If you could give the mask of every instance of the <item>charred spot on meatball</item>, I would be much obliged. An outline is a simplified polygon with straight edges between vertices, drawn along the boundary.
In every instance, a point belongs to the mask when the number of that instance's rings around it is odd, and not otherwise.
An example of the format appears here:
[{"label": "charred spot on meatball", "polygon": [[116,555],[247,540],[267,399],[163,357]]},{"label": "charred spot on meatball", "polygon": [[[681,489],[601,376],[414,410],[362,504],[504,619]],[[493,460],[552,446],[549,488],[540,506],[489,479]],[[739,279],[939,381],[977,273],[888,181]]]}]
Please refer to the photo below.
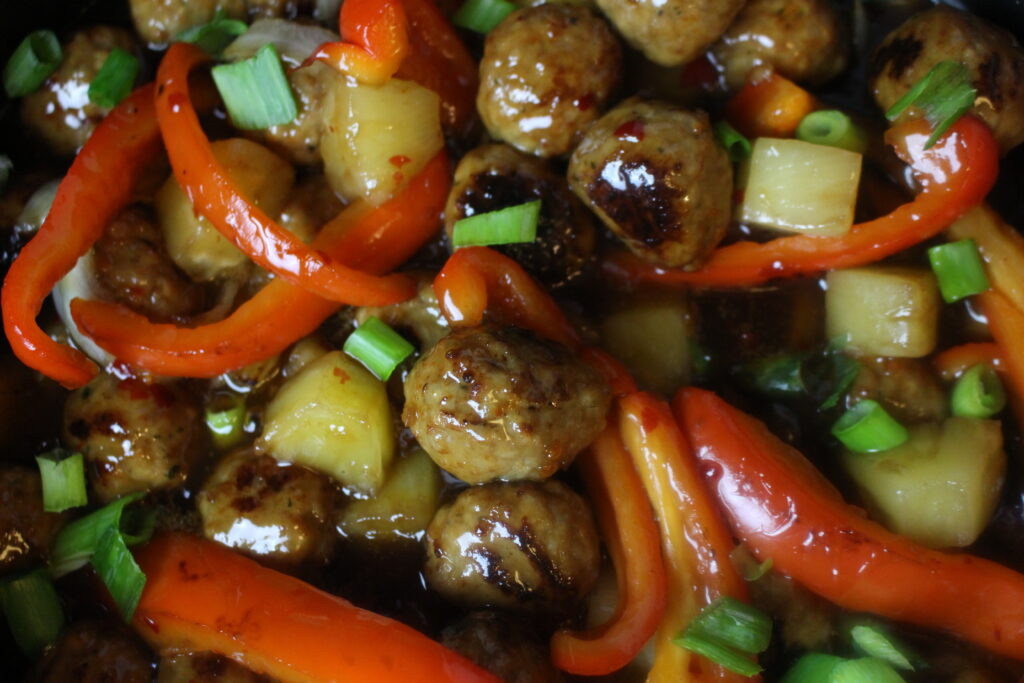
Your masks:
[{"label": "charred spot on meatball", "polygon": [[13,466],[0,467],[0,575],[13,571],[26,569],[44,559],[52,542],[64,521],[64,515],[44,511],[42,500],[42,485],[39,473],[28,468]]},{"label": "charred spot on meatball", "polygon": [[67,628],[53,647],[49,649],[39,665],[36,679],[42,683],[111,683],[151,683],[153,676],[153,657],[144,644],[124,625],[112,619],[79,621]]},{"label": "charred spot on meatball", "polygon": [[532,624],[513,614],[504,614],[489,610],[471,613],[442,632],[441,640],[442,644],[468,658],[497,676],[507,683],[562,683],[564,678],[553,665],[545,643],[541,640]]}]

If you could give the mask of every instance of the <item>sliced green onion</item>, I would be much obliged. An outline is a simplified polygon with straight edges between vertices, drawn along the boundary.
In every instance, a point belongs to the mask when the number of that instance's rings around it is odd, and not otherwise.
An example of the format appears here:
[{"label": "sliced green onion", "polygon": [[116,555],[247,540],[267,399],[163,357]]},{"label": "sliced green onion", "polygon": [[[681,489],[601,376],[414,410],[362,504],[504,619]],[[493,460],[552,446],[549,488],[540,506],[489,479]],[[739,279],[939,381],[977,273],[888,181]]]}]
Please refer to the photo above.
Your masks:
[{"label": "sliced green onion", "polygon": [[218,9],[211,21],[204,25],[191,28],[181,32],[175,37],[174,41],[193,43],[212,56],[219,56],[228,45],[247,31],[248,27],[244,21],[229,18],[223,9]]},{"label": "sliced green onion", "polygon": [[832,672],[831,683],[905,683],[905,679],[886,662],[879,659],[869,658],[862,658],[853,660],[846,660],[836,665]]},{"label": "sliced green onion", "polygon": [[64,624],[64,613],[52,581],[44,569],[38,569],[30,573],[18,577],[5,580],[0,584],[0,601],[11,632],[22,651],[30,656],[38,656],[48,644],[55,642]]},{"label": "sliced green onion", "polygon": [[686,633],[714,640],[723,645],[749,654],[760,653],[770,645],[772,621],[763,611],[729,596],[725,596],[715,600],[702,610],[686,629]]},{"label": "sliced green onion", "polygon": [[780,683],[831,683],[833,672],[837,665],[843,662],[842,658],[832,655],[821,653],[811,653],[803,656],[790,668],[780,681]]},{"label": "sliced green onion", "polygon": [[506,0],[467,0],[456,12],[452,17],[452,24],[483,34],[487,34],[494,28],[507,16],[519,7],[515,4]]},{"label": "sliced green onion", "polygon": [[236,394],[216,396],[211,407],[206,410],[205,420],[212,437],[215,446],[221,450],[229,449],[240,441],[243,435],[247,410],[244,398]]},{"label": "sliced green onion", "polygon": [[755,582],[762,578],[770,571],[773,566],[773,558],[769,558],[763,562],[744,568],[743,575],[744,580],[748,582]]},{"label": "sliced green onion", "polygon": [[123,497],[65,526],[57,536],[51,549],[49,570],[52,577],[57,578],[76,570],[88,563],[95,551],[100,538],[109,527],[120,528],[124,507],[144,497],[142,493],[135,493]]},{"label": "sliced green onion", "polygon": [[748,366],[746,372],[750,377],[754,388],[764,394],[775,396],[790,396],[804,393],[807,389],[803,377],[803,370],[805,358],[803,354],[787,354],[768,358],[759,359]]},{"label": "sliced green onion", "polygon": [[999,413],[1006,406],[1006,396],[1001,382],[995,371],[986,364],[977,364],[969,369],[958,379],[953,388],[951,396],[951,406],[953,414],[958,417],[987,419]]},{"label": "sliced green onion", "polygon": [[715,124],[714,129],[717,138],[719,142],[726,150],[732,162],[736,163],[744,161],[750,157],[752,150],[751,142],[745,136],[740,133],[727,122],[723,120]]},{"label": "sliced green onion", "polygon": [[833,426],[832,434],[842,442],[846,447],[855,452],[866,453],[885,451],[903,444],[909,437],[908,431],[900,423],[890,416],[880,404],[870,399],[862,399],[842,416]]},{"label": "sliced green onion", "polygon": [[796,139],[816,144],[844,149],[852,152],[863,153],[867,144],[867,137],[864,131],[852,121],[848,115],[838,110],[819,110],[809,114],[802,119],[796,130]]},{"label": "sliced green onion", "polygon": [[98,541],[92,563],[98,575],[105,584],[124,619],[129,622],[133,616],[146,581],[145,575],[135,561],[127,546],[126,541],[117,527],[109,526]]},{"label": "sliced green onion", "polygon": [[37,90],[58,67],[62,59],[62,50],[55,34],[47,29],[30,33],[15,50],[5,66],[3,74],[4,87],[8,97],[13,98],[25,96]]},{"label": "sliced green onion", "polygon": [[88,91],[89,98],[92,103],[104,108],[113,108],[122,100],[130,94],[139,71],[140,65],[139,60],[128,52],[120,48],[114,48],[110,53],[90,85]]},{"label": "sliced green onion", "polygon": [[125,541],[130,547],[150,540],[155,532],[156,522],[156,510],[151,508],[130,507],[126,509],[118,526]]},{"label": "sliced green onion", "polygon": [[50,512],[62,512],[68,509],[85,505],[88,501],[87,497],[84,464],[84,459],[81,453],[69,453],[59,448],[35,458],[41,474],[44,511]]},{"label": "sliced green onion", "polygon": [[869,625],[856,625],[851,630],[851,637],[857,650],[868,657],[883,660],[895,668],[914,672],[915,668],[909,657],[902,650],[906,649],[904,645],[898,643],[882,629]]},{"label": "sliced green onion", "polygon": [[931,266],[936,276],[943,299],[947,303],[952,303],[972,295],[987,291],[990,285],[976,244],[972,238],[940,245],[927,249]]},{"label": "sliced green onion", "polygon": [[13,167],[13,161],[6,155],[0,154],[0,193],[4,190],[9,180]]},{"label": "sliced green onion", "polygon": [[266,44],[251,58],[234,63],[215,66],[211,71],[215,84],[223,99],[233,125],[242,130],[265,129],[275,125],[286,124],[294,120],[297,115],[297,106],[285,74],[276,48],[271,44]]},{"label": "sliced green onion", "polygon": [[540,199],[530,202],[464,218],[455,223],[452,241],[455,248],[467,246],[483,246],[530,242],[535,241],[541,205]]},{"label": "sliced green onion", "polygon": [[744,676],[750,677],[760,673],[763,669],[747,655],[736,651],[714,640],[690,633],[688,628],[685,633],[672,641],[678,646],[705,657],[709,660],[716,663],[729,670]]},{"label": "sliced green onion", "polygon": [[885,113],[888,120],[895,120],[911,106],[919,108],[934,129],[925,145],[925,149],[929,148],[964,114],[973,106],[977,93],[971,84],[970,73],[963,64],[948,59],[938,63]]},{"label": "sliced green onion", "polygon": [[404,338],[376,317],[372,317],[363,323],[346,339],[343,350],[364,365],[379,379],[386,381],[398,365],[415,351],[414,347]]}]

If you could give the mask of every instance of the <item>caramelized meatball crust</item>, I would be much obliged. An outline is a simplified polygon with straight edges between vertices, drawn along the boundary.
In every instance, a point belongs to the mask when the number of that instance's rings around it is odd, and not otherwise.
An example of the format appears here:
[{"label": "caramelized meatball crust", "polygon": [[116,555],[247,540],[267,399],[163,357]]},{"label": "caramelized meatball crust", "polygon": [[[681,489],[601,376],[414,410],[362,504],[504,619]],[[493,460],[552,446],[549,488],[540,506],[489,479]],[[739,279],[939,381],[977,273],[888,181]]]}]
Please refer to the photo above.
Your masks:
[{"label": "caramelized meatball crust", "polygon": [[12,571],[26,569],[44,559],[52,542],[63,523],[65,515],[44,511],[42,500],[42,484],[38,471],[18,466],[1,466],[0,471],[0,576]]}]

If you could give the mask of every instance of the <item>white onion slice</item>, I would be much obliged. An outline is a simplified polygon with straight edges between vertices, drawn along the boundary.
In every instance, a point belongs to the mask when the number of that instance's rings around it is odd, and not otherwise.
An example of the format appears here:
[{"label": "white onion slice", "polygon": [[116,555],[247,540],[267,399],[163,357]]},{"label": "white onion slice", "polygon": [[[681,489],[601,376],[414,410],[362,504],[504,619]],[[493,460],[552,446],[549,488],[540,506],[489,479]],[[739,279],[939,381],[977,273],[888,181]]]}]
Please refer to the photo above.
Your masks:
[{"label": "white onion slice", "polygon": [[100,347],[75,324],[70,309],[70,302],[76,298],[87,299],[100,299],[101,295],[96,280],[93,252],[91,250],[80,258],[73,269],[59,281],[52,291],[52,295],[57,312],[75,345],[91,359],[103,368],[115,360],[112,355]]},{"label": "white onion slice", "polygon": [[341,40],[338,34],[320,26],[307,24],[302,24],[282,19],[260,19],[252,23],[249,29],[225,49],[224,58],[230,61],[237,61],[251,57],[264,45],[273,44],[287,67],[297,67],[323,43]]}]

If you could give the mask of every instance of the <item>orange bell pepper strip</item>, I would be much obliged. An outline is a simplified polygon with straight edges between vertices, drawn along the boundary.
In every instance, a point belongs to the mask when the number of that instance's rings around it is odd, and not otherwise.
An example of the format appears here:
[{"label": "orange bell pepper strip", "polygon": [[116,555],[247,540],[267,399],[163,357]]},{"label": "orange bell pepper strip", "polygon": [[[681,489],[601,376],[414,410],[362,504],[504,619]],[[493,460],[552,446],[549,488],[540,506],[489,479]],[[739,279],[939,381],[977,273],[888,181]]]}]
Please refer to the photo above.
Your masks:
[{"label": "orange bell pepper strip", "polygon": [[991,332],[1000,351],[999,356],[1005,361],[1006,375],[1013,390],[1013,395],[1019,399],[1024,398],[1024,350],[1021,346],[1024,335],[1024,311],[1016,307],[1006,295],[999,291],[992,289],[977,296],[986,315]]},{"label": "orange bell pepper strip", "polygon": [[935,236],[968,210],[982,202],[994,183],[998,173],[999,151],[991,132],[983,122],[971,116],[964,116],[929,150],[922,149],[929,134],[927,123],[921,120],[907,122],[890,130],[889,137],[903,150],[924,190],[912,201],[877,219],[856,225],[846,235],[834,237],[788,236],[761,243],[741,241],[716,249],[702,267],[692,271],[665,269],[643,262],[631,255],[619,254],[606,263],[606,269],[617,277],[665,284],[722,287],[754,286],[773,279],[816,273],[830,269],[853,267],[872,263]]},{"label": "orange bell pepper strip", "polygon": [[754,71],[739,92],[725,104],[725,117],[733,127],[747,137],[792,137],[803,118],[818,108],[815,98],[806,90],[790,80],[770,69]]},{"label": "orange bell pepper strip", "polygon": [[949,348],[937,354],[932,360],[933,366],[943,379],[947,381],[952,381],[960,377],[965,371],[978,364],[986,364],[1001,373],[1006,373],[1005,361],[998,345],[991,342],[972,342]]},{"label": "orange bell pepper strip", "polygon": [[285,683],[306,683],[310,681],[338,681],[388,683],[434,683],[441,680],[456,683],[499,683],[499,679],[454,652],[400,622],[363,610],[336,596],[324,592],[300,580],[265,567],[218,544],[191,535],[171,534],[156,538],[136,551],[136,558],[147,579],[133,622],[135,628],[159,653],[173,650],[212,651],[236,660],[253,670]]},{"label": "orange bell pepper strip", "polygon": [[655,658],[646,683],[674,683],[680,680],[680,672],[690,672],[700,681],[727,681],[737,683],[754,680],[734,673],[703,657],[697,657],[672,642],[701,610],[717,597],[730,596],[742,601],[748,601],[747,587],[730,560],[735,543],[698,469],[697,464],[669,406],[647,393],[640,392],[619,398],[621,434],[649,498],[658,512],[662,550],[668,569],[668,610],[655,638]]},{"label": "orange bell pepper strip", "polygon": [[[187,377],[212,377],[274,355],[315,329],[340,306],[277,278],[223,320],[193,328],[154,323],[128,309],[108,302],[75,300],[70,305],[75,322],[102,347],[127,364],[157,374]],[[386,272],[404,263],[426,242],[437,233],[451,178],[446,153],[440,152],[395,198],[374,209],[360,201],[348,207],[320,231],[312,245],[353,266],[375,273]]]},{"label": "orange bell pepper strip", "polygon": [[676,396],[675,407],[706,478],[737,535],[761,561],[771,557],[774,568],[841,607],[947,631],[990,650],[1017,659],[1024,659],[1024,575],[979,557],[934,551],[887,530],[844,502],[829,482],[800,454],[771,434],[764,424],[740,412],[710,392],[687,387]]},{"label": "orange bell pepper strip", "polygon": [[189,89],[189,72],[210,59],[203,50],[187,43],[176,43],[171,46],[160,65],[157,76],[157,115],[170,162],[177,180],[197,211],[207,218],[216,229],[255,262],[284,279],[324,298],[354,305],[380,306],[400,302],[414,295],[416,285],[410,278],[400,275],[381,277],[367,274],[346,266],[319,250],[306,245],[295,235],[284,229],[246,198],[215,157],[192,104]]},{"label": "orange bell pepper strip", "polygon": [[644,646],[661,621],[666,608],[666,579],[658,531],[642,484],[622,443],[618,427],[611,423],[590,447],[576,461],[591,498],[605,544],[616,572],[620,599],[615,614],[604,624],[581,633],[562,629],[553,635],[550,642],[552,661],[560,669],[574,674],[595,676],[609,674],[628,664]]},{"label": "orange bell pepper strip", "polygon": [[339,13],[339,27],[342,40],[323,44],[304,62],[303,67],[315,61],[324,62],[343,75],[350,76],[363,83],[374,85],[384,84],[394,75],[410,50],[406,14],[402,0],[346,0],[341,6]]},{"label": "orange bell pepper strip", "polygon": [[100,237],[110,221],[130,201],[136,180],[160,153],[160,138],[154,106],[154,86],[148,85],[137,90],[111,111],[97,127],[75,159],[59,187],[50,212],[37,233],[23,249],[8,271],[0,296],[5,333],[13,351],[23,363],[69,388],[85,385],[97,372],[97,367],[80,351],[51,339],[37,324],[36,319],[44,301],[53,288]]}]

